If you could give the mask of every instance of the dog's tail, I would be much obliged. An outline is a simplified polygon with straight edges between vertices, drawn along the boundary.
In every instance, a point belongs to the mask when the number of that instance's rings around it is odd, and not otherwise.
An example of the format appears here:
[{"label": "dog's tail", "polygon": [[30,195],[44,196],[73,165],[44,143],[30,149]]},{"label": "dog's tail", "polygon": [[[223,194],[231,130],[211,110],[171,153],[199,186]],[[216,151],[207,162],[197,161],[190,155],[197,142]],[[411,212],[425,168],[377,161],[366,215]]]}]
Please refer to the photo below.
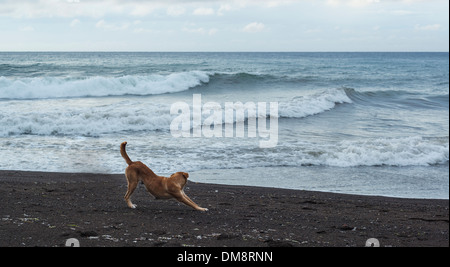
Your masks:
[{"label": "dog's tail", "polygon": [[127,154],[125,148],[127,144],[127,142],[123,142],[120,146],[120,151],[122,156],[128,165],[132,164],[132,162],[128,155]]}]

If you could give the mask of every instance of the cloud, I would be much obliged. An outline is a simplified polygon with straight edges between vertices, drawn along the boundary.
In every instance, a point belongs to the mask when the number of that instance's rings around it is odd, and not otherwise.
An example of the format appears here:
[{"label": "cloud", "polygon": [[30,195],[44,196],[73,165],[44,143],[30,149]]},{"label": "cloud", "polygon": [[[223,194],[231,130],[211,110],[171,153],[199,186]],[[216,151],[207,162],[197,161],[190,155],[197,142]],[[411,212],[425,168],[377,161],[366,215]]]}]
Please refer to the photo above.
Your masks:
[{"label": "cloud", "polygon": [[137,1],[139,2],[131,1],[122,1],[126,3],[116,3],[116,7],[118,11],[119,9],[121,15],[127,14],[133,16],[137,16],[141,17],[146,16],[152,13],[156,10],[163,7],[163,5],[157,2],[147,1],[149,2],[143,1]]},{"label": "cloud", "polygon": [[[285,6],[307,3],[311,3],[328,6],[339,6],[362,7],[374,4],[399,3],[405,4],[439,2],[446,3],[442,0],[334,0],[322,0],[318,1],[306,0],[213,0],[207,1],[191,0],[114,0],[21,0],[0,0],[0,16],[19,18],[51,18],[55,17],[74,18],[87,17],[100,18],[105,16],[118,15],[145,16],[151,14],[157,10],[162,9],[170,16],[178,16],[186,13],[186,8],[194,9],[193,15],[222,15],[227,11],[253,7],[274,8]],[[206,1],[209,7],[202,7]]]},{"label": "cloud", "polygon": [[330,6],[337,6],[344,5],[352,7],[363,7],[372,4],[376,3],[380,3],[381,0],[326,0],[326,4]]},{"label": "cloud", "polygon": [[137,28],[133,30],[133,33],[139,34],[144,33],[153,33],[157,32],[151,29],[148,29],[144,28],[140,27],[142,28]]},{"label": "cloud", "polygon": [[310,28],[312,29],[308,29],[304,32],[308,34],[319,33],[323,31],[319,28]]},{"label": "cloud", "polygon": [[98,17],[112,11],[113,4],[97,0],[87,3],[74,0],[39,0],[41,1],[25,0],[18,1],[10,0],[0,0],[0,16],[19,18],[42,18],[65,17],[72,18],[80,16]]},{"label": "cloud", "polygon": [[108,23],[104,20],[102,19],[96,23],[96,28],[97,28],[109,31],[117,31],[124,30],[128,29],[131,24],[127,22],[125,23],[118,24],[114,23]]},{"label": "cloud", "polygon": [[60,17],[64,18],[87,17],[99,18],[108,15],[123,15],[142,16],[147,15],[159,8],[171,6],[167,1],[153,1],[131,0],[124,1],[112,0],[92,0],[88,1],[78,0],[19,0],[0,0],[0,16],[19,18],[47,18]]},{"label": "cloud", "polygon": [[440,29],[441,29],[441,25],[439,24],[433,24],[431,25],[427,25],[421,26],[423,25],[417,25],[415,26],[415,30],[420,31],[436,31]]},{"label": "cloud", "polygon": [[81,20],[76,19],[72,20],[72,22],[70,23],[70,27],[75,27],[82,22],[79,21]]},{"label": "cloud", "polygon": [[265,25],[262,23],[254,22],[245,26],[242,30],[243,32],[254,33],[260,32],[264,30],[265,29]]},{"label": "cloud", "polygon": [[0,0],[0,16],[19,18],[52,18],[56,17],[71,18],[89,17],[94,18],[100,18],[106,16],[120,15],[131,16],[145,16],[151,14],[157,10],[165,10],[167,15],[172,16],[179,16],[186,13],[188,8],[193,10],[193,15],[205,16],[208,15],[222,15],[226,12],[232,10],[255,6],[260,6],[268,8],[281,6],[297,2],[301,2],[301,0],[213,0],[206,2],[211,6],[205,7],[201,6],[205,2],[197,0],[174,0],[170,1],[164,0],[153,0],[151,1],[143,0],[53,0]]},{"label": "cloud", "polygon": [[31,32],[35,30],[32,26],[26,26],[19,29],[19,30],[23,32]]},{"label": "cloud", "polygon": [[219,9],[217,13],[219,16],[223,16],[225,13],[226,12],[227,12],[233,9],[231,5],[229,4],[222,4]]},{"label": "cloud", "polygon": [[195,9],[193,12],[194,15],[199,15],[203,16],[210,15],[214,15],[215,13],[214,9],[210,8],[207,8],[202,7]]},{"label": "cloud", "polygon": [[218,31],[218,29],[214,28],[206,29],[202,27],[196,28],[183,27],[182,31],[190,33],[200,34],[203,35],[207,35],[211,36],[217,33]]},{"label": "cloud", "polygon": [[177,5],[173,6],[169,6],[167,9],[166,13],[170,16],[178,16],[183,15],[186,11],[184,7],[182,6]]},{"label": "cloud", "polygon": [[389,12],[391,13],[390,14],[402,16],[408,15],[412,15],[416,13],[410,10],[393,10]]},{"label": "cloud", "polygon": [[386,4],[398,3],[403,4],[410,4],[424,2],[444,2],[446,1],[436,0],[385,0],[324,0],[325,4],[329,6],[339,6],[343,5],[351,7],[364,7],[373,4],[377,4],[381,3]]}]

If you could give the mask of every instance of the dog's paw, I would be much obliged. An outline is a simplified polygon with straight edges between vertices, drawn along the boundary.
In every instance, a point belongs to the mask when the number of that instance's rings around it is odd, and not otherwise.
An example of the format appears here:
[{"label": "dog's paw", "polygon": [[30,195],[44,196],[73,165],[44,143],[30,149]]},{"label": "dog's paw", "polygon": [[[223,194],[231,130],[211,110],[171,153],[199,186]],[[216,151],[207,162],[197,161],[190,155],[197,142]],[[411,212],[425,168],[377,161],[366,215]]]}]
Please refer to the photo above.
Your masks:
[{"label": "dog's paw", "polygon": [[209,210],[206,208],[203,208],[199,209],[200,211],[207,212]]},{"label": "dog's paw", "polygon": [[130,208],[135,209],[137,208],[137,205],[133,204],[129,206]]}]

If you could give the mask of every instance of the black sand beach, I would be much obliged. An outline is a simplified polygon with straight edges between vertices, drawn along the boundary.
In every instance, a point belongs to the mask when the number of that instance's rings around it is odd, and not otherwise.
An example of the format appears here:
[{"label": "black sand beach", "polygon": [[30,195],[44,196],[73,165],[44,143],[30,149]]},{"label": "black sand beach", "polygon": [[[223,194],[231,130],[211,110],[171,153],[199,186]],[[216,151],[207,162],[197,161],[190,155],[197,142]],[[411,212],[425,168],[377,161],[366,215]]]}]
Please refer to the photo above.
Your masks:
[{"label": "black sand beach", "polygon": [[132,198],[138,209],[129,209],[123,200],[126,189],[126,182],[123,175],[51,173],[12,171],[0,171],[0,247],[65,246],[66,239],[77,238],[82,246],[106,246],[195,247],[199,246],[214,247],[272,247],[276,246],[295,247],[307,247],[340,246],[363,247],[369,238],[377,238],[382,246],[426,246],[449,247],[449,200],[406,199],[351,195],[256,187],[230,186],[189,182],[184,192],[201,206],[208,208],[209,212],[199,212],[177,202],[154,200],[146,191],[143,185],[139,186]]}]

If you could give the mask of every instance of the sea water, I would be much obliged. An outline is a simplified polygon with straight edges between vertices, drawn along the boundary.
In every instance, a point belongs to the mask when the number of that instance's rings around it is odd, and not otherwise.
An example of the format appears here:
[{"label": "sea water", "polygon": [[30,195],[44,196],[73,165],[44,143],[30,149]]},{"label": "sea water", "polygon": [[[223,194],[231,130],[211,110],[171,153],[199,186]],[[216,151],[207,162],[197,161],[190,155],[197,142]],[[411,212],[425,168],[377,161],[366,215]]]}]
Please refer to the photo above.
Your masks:
[{"label": "sea water", "polygon": [[[358,194],[424,198],[449,198],[449,53],[106,53],[0,53],[0,169],[71,172],[123,173],[126,165],[119,152],[120,143],[127,140],[130,159],[143,161],[158,174],[165,175],[178,171],[190,171],[192,181],[300,189]],[[175,103],[187,103],[194,111],[193,96],[201,96],[202,104],[214,102],[225,112],[226,103],[268,103],[277,103],[277,144],[271,148],[260,147],[261,138],[247,135],[214,137],[197,136],[177,137],[171,133],[171,124],[178,115],[170,112]],[[247,111],[242,121],[235,116],[232,124],[244,123],[247,131],[251,120]],[[223,115],[223,128],[230,124]],[[268,112],[266,127],[270,127]],[[264,118],[258,117],[259,124]]]}]

